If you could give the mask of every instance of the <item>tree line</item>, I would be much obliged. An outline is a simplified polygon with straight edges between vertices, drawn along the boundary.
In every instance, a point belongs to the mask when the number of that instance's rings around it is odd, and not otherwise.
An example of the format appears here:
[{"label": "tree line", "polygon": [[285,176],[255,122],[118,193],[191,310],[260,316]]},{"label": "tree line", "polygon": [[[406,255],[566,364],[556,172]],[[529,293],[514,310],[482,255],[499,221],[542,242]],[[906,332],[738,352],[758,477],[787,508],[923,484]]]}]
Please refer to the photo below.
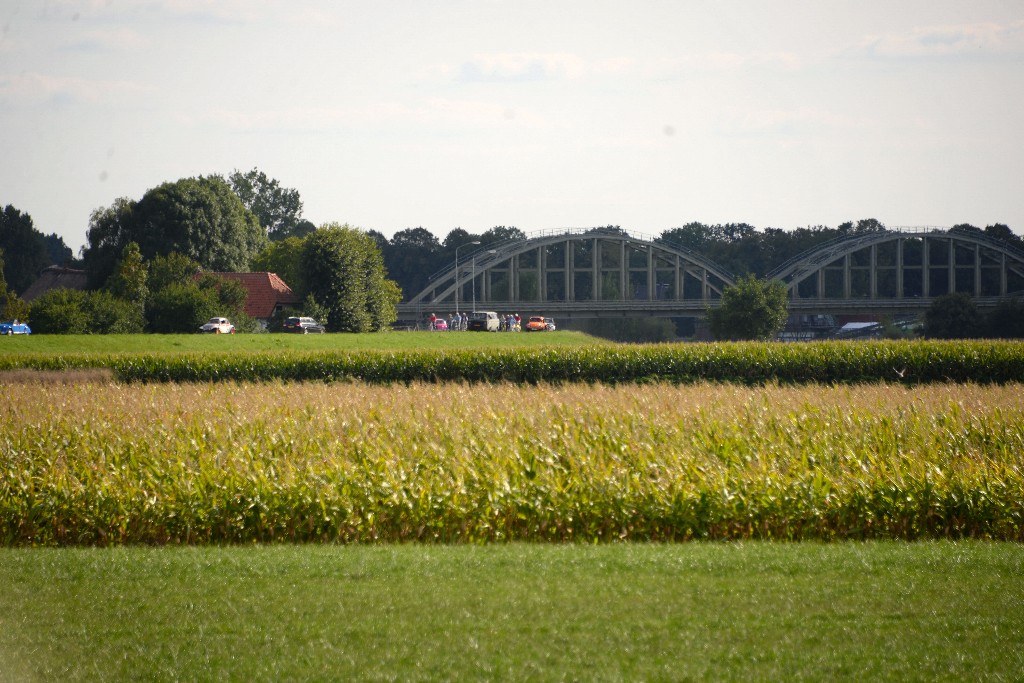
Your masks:
[{"label": "tree line", "polygon": [[[1,317],[29,317],[36,331],[58,333],[192,332],[213,315],[231,316],[239,330],[256,330],[258,325],[244,314],[246,292],[242,284],[214,275],[218,272],[243,272],[262,269],[271,257],[281,262],[281,272],[295,275],[289,284],[303,302],[300,307],[280,312],[278,318],[291,314],[315,315],[332,331],[366,332],[387,329],[395,319],[395,306],[402,296],[397,284],[388,279],[377,241],[361,229],[332,222],[316,228],[301,217],[302,203],[297,193],[255,169],[249,172],[195,177],[166,183],[147,191],[141,199],[120,198],[92,213],[80,264],[87,273],[87,291],[52,290],[26,306],[13,292],[23,291],[32,278],[19,278],[17,288],[4,282]],[[33,278],[46,264],[41,260],[35,264]],[[6,223],[0,225],[0,237],[6,234]],[[279,328],[280,320],[274,320],[269,329]],[[32,229],[30,217],[20,222]],[[292,248],[282,255],[280,244]],[[0,256],[6,243],[0,240]]]},{"label": "tree line", "polygon": [[[154,187],[137,200],[122,197],[90,214],[86,243],[77,262],[61,238],[36,231],[29,216],[8,205],[0,215],[0,253],[8,254],[3,267],[6,298],[24,291],[46,265],[71,263],[83,267],[88,275],[88,293],[52,295],[54,308],[78,312],[62,316],[70,330],[167,330],[168,310],[190,325],[205,314],[236,315],[243,329],[248,325],[231,285],[198,277],[196,273],[264,270],[278,273],[304,301],[296,311],[324,319],[329,329],[359,331],[385,328],[393,321],[396,302],[410,298],[426,287],[431,276],[451,266],[458,249],[478,241],[480,250],[528,237],[517,227],[500,225],[476,234],[457,226],[442,239],[420,226],[398,231],[389,239],[381,233],[331,222],[318,228],[303,217],[301,194],[255,168],[249,171],[181,179]],[[762,277],[801,253],[838,238],[887,229],[880,221],[871,218],[845,222],[834,228],[820,225],[785,230],[769,227],[761,230],[747,223],[708,224],[692,222],[663,231],[657,239],[703,255],[739,277]],[[1003,223],[979,227],[960,223],[950,231],[977,232],[1024,249],[1021,238]],[[39,322],[47,319],[41,305],[32,314]],[[618,226],[596,226],[597,231],[622,231]],[[13,303],[0,313],[9,318]],[[178,274],[168,280],[168,270]],[[135,305],[124,309],[119,302]]]}]

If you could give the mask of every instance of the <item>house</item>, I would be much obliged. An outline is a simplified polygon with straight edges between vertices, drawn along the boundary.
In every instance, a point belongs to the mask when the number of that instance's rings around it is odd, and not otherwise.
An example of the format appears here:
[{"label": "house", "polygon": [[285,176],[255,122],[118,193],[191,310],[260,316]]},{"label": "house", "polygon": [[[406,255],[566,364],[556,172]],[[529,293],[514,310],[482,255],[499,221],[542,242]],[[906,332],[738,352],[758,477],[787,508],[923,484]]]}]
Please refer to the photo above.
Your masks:
[{"label": "house", "polygon": [[255,319],[265,328],[274,314],[289,306],[298,306],[301,302],[299,298],[277,274],[269,272],[251,272],[247,273],[225,272],[214,272],[209,274],[225,279],[237,281],[247,290],[248,294],[244,310],[247,315]]},{"label": "house", "polygon": [[81,291],[87,289],[87,275],[85,271],[56,265],[51,265],[44,269],[39,276],[21,295],[21,299],[27,303],[30,303],[49,291],[62,288]]}]

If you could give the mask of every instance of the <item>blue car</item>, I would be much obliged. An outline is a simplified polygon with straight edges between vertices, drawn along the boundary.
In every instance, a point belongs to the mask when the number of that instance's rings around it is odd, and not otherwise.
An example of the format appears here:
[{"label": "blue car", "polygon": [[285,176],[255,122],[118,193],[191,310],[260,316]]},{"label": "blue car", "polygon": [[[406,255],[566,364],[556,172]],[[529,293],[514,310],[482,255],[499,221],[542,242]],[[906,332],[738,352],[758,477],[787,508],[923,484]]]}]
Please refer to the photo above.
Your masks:
[{"label": "blue car", "polygon": [[15,321],[8,321],[0,322],[0,335],[25,334],[31,334],[31,329],[27,324]]}]

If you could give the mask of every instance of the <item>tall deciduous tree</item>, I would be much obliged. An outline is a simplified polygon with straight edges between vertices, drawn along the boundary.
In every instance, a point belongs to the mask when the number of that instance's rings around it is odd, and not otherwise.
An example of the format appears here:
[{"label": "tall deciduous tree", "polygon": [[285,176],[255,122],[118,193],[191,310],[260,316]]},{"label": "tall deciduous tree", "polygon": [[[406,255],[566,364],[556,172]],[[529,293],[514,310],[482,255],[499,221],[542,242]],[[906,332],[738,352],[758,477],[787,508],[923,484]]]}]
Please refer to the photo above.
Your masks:
[{"label": "tall deciduous tree", "polygon": [[387,280],[382,257],[375,241],[365,233],[348,225],[331,224],[322,227],[307,237],[302,259],[309,296],[327,311],[326,325],[331,331],[358,332],[380,331],[387,328],[395,319],[395,306],[400,299],[401,294],[396,285]]},{"label": "tall deciduous tree", "polygon": [[419,293],[426,285],[430,276],[439,270],[446,261],[438,238],[431,232],[421,227],[399,230],[392,238],[388,247],[383,251],[387,271],[397,282],[406,295],[411,297]]},{"label": "tall deciduous tree", "polygon": [[245,174],[236,169],[228,178],[229,183],[242,202],[257,218],[270,240],[279,240],[308,233],[307,225],[313,227],[308,221],[302,221],[301,216],[303,206],[298,190],[289,188],[282,188],[278,180],[269,177],[263,172],[255,168]]},{"label": "tall deciduous tree", "polygon": [[149,293],[147,283],[148,276],[147,267],[137,244],[130,241],[125,247],[113,274],[107,283],[107,290],[115,296],[130,302],[143,309]]},{"label": "tall deciduous tree", "polygon": [[279,241],[272,242],[253,259],[252,268],[257,271],[275,272],[292,290],[300,298],[304,297],[306,292],[305,278],[302,268],[302,255],[306,239],[297,237],[290,237]]},{"label": "tall deciduous tree", "polygon": [[28,304],[18,297],[13,291],[9,290],[4,275],[4,253],[2,248],[0,248],[0,320],[10,320],[14,319],[23,320],[27,319],[29,314],[29,308]]},{"label": "tall deciduous tree", "polygon": [[90,281],[96,286],[103,283],[112,272],[120,253],[128,242],[136,242],[144,259],[177,252],[198,262],[203,268],[216,271],[242,271],[248,269],[250,261],[266,245],[267,239],[255,216],[247,209],[224,179],[217,177],[185,178],[151,189],[137,202],[118,200],[111,208],[94,211],[87,236],[89,245],[85,253],[86,266],[90,273]]},{"label": "tall deciduous tree", "polygon": [[176,252],[172,252],[168,254],[155,257],[148,262],[148,285],[151,293],[158,291],[171,284],[188,284],[194,280],[196,275],[201,271],[200,265],[195,261]]},{"label": "tall deciduous tree", "polygon": [[781,282],[760,280],[751,274],[740,279],[735,286],[725,288],[719,307],[708,311],[708,316],[712,334],[718,339],[741,340],[763,340],[770,339],[784,327],[788,314],[788,306],[785,287]]},{"label": "tall deciduous tree", "polygon": [[42,270],[49,264],[49,260],[43,236],[34,227],[32,219],[27,213],[23,213],[11,205],[7,205],[0,213],[0,247],[8,257],[4,266],[4,275],[9,288],[20,294],[33,283]]}]

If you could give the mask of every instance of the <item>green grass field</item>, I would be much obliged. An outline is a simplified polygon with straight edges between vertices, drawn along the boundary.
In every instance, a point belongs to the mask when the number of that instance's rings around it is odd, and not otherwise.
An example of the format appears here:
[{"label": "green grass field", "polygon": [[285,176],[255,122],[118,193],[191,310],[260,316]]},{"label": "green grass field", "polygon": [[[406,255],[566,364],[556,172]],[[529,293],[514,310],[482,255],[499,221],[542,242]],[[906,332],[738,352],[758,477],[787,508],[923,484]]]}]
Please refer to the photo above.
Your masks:
[{"label": "green grass field", "polygon": [[798,680],[1019,681],[1024,663],[1024,545],[983,543],[745,544],[646,545],[332,546],[268,546],[221,548],[137,548],[0,551],[0,680],[117,681],[231,680],[401,680],[651,680]]},{"label": "green grass field", "polygon": [[344,334],[302,335],[278,333],[219,335],[190,335],[150,334],[128,335],[40,335],[0,337],[0,354],[50,353],[55,354],[84,353],[234,352],[239,351],[268,352],[277,351],[462,349],[506,347],[606,345],[611,342],[577,332],[563,331],[535,333],[426,332],[425,331],[364,334]]}]

